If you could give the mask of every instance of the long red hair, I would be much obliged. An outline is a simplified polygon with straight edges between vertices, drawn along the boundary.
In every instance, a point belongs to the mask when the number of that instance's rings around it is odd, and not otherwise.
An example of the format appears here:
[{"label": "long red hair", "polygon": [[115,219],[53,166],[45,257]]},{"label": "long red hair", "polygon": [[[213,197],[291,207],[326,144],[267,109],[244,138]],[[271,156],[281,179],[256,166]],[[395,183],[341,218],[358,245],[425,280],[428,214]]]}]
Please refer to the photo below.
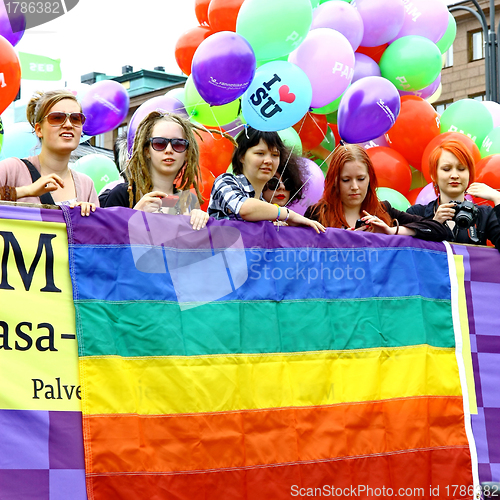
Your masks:
[{"label": "long red hair", "polygon": [[438,163],[443,151],[447,151],[454,155],[457,158],[461,165],[466,166],[469,172],[469,185],[474,182],[475,176],[475,163],[471,153],[467,147],[463,143],[458,140],[447,140],[433,150],[429,156],[429,173],[434,184],[436,193],[439,196],[439,189],[437,185],[437,169]]},{"label": "long red hair", "polygon": [[349,226],[346,220],[340,194],[340,180],[343,168],[346,163],[351,161],[355,161],[365,165],[369,179],[369,184],[367,192],[361,206],[361,217],[365,209],[369,214],[377,216],[392,227],[392,221],[384,207],[378,199],[376,192],[378,186],[375,171],[371,160],[362,146],[354,145],[340,145],[334,150],[326,176],[323,196],[313,209],[317,213],[318,221],[327,227],[331,227],[340,228]]}]

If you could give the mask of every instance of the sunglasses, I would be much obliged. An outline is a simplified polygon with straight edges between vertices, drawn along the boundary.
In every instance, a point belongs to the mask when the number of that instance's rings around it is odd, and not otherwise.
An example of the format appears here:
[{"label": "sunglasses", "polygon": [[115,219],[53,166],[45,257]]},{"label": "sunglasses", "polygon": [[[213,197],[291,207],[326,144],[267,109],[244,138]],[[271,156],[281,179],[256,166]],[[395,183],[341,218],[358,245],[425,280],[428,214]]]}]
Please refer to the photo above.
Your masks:
[{"label": "sunglasses", "polygon": [[154,151],[163,151],[167,148],[169,143],[171,144],[173,150],[178,153],[183,153],[187,149],[189,145],[189,141],[185,139],[177,138],[154,137],[149,140],[149,142]]},{"label": "sunglasses", "polygon": [[[266,184],[264,190],[268,189],[273,191],[277,189],[280,183],[279,179],[275,177],[272,177]],[[293,183],[291,179],[287,179],[284,181],[280,181],[284,184],[285,190],[290,191],[293,189]]]},{"label": "sunglasses", "polygon": [[71,113],[61,112],[52,112],[44,117],[51,126],[60,126],[64,124],[68,118],[73,126],[78,127],[82,127],[86,120],[85,114],[75,112]]}]

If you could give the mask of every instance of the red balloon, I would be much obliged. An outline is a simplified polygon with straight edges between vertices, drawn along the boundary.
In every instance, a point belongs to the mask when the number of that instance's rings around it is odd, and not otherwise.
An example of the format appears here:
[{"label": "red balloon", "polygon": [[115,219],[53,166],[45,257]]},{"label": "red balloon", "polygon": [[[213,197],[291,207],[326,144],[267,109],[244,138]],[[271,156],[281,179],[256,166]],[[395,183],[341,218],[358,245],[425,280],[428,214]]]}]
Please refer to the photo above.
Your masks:
[{"label": "red balloon", "polygon": [[17,95],[20,87],[21,71],[19,60],[17,55],[13,47],[4,37],[0,36],[0,115],[11,104]]},{"label": "red balloon", "polygon": [[304,151],[309,151],[321,144],[326,135],[328,123],[325,115],[315,114],[307,112],[301,120],[292,127],[298,132],[301,139]]},{"label": "red balloon", "polygon": [[411,170],[409,165],[405,158],[399,153],[387,147],[375,147],[365,150],[373,163],[379,187],[386,187],[391,188],[399,192],[405,196],[409,191],[411,186],[412,178]]},{"label": "red balloon", "polygon": [[180,36],[175,47],[175,57],[178,65],[182,72],[189,76],[191,73],[191,68],[193,56],[201,42],[214,33],[209,27],[202,26],[198,26],[187,31]]},{"label": "red balloon", "polygon": [[417,170],[421,170],[422,155],[427,145],[433,139],[440,134],[440,128],[439,115],[435,110],[430,103],[417,96],[405,96],[401,98],[401,110],[394,125],[386,134],[386,138],[389,143],[391,148],[397,151],[404,156],[409,163]]},{"label": "red balloon", "polygon": [[378,63],[379,63],[380,60],[385,50],[388,46],[388,44],[387,43],[382,45],[374,47],[366,47],[360,46],[356,51],[356,52],[364,54],[370,57]]},{"label": "red balloon", "polygon": [[200,155],[200,166],[209,170],[216,177],[226,172],[229,165],[230,165],[234,149],[232,142],[228,139],[215,133],[201,132],[202,139],[195,135],[199,147]]},{"label": "red balloon", "polygon": [[[500,154],[496,154],[485,157],[476,164],[476,177],[475,181],[483,183],[495,189],[500,191]],[[485,204],[492,206],[494,206],[493,202],[485,200],[481,198],[474,198],[474,202],[480,205]]]},{"label": "red balloon", "polygon": [[422,156],[421,170],[428,183],[432,182],[429,172],[429,157],[432,151],[438,146],[444,142],[451,139],[461,141],[470,151],[476,164],[482,159],[478,148],[474,141],[462,133],[452,132],[446,132],[435,137],[426,147]]},{"label": "red balloon", "polygon": [[211,29],[215,32],[224,31],[231,31],[236,32],[236,23],[238,14],[241,6],[244,0],[211,0],[208,11],[208,18]]},{"label": "red balloon", "polygon": [[195,0],[195,14],[201,26],[202,25],[208,25],[208,11],[211,0]]},{"label": "red balloon", "polygon": [[215,177],[212,172],[205,167],[200,166],[201,178],[201,183],[199,187],[201,193],[204,200],[201,206],[201,210],[207,211],[210,198],[211,191],[215,180]]},{"label": "red balloon", "polygon": [[411,189],[406,196],[407,200],[409,201],[411,205],[415,205],[416,203],[417,198],[420,192],[423,188],[424,187],[420,187],[412,189]]}]

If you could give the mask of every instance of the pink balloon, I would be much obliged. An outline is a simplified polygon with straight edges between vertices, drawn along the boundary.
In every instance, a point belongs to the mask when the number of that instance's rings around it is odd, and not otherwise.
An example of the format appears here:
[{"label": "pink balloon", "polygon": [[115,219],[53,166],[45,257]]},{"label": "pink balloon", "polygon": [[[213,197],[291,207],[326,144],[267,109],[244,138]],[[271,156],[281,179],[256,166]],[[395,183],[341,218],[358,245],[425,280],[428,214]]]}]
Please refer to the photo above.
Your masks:
[{"label": "pink balloon", "polygon": [[324,187],[324,175],[320,167],[310,159],[304,158],[300,158],[299,161],[303,169],[303,178],[306,183],[303,189],[303,197],[297,202],[292,201],[289,208],[303,216],[308,207],[318,202],[323,195]]},{"label": "pink balloon", "polygon": [[403,25],[405,14],[405,8],[402,0],[355,0],[350,4],[356,7],[363,21],[364,27],[364,33],[361,46],[366,47],[376,47],[384,44],[392,40],[397,36]]},{"label": "pink balloon", "polygon": [[313,21],[310,29],[324,28],[328,28],[336,30],[344,35],[348,39],[354,51],[358,48],[363,37],[364,28],[362,19],[358,11],[351,5],[345,2],[333,1],[329,1],[318,6],[313,12]]},{"label": "pink balloon", "polygon": [[429,183],[422,189],[418,195],[416,200],[416,204],[419,204],[426,205],[437,198],[437,196],[434,190],[433,184]]},{"label": "pink balloon", "polygon": [[355,56],[351,45],[345,36],[334,30],[327,28],[318,28],[309,32],[306,38],[298,48],[290,54],[289,61],[301,68],[308,77],[312,87],[312,108],[320,108],[331,103],[345,91],[351,82],[354,71]]},{"label": "pink balloon", "polygon": [[448,26],[449,16],[447,6],[442,2],[438,0],[411,0],[410,4],[412,8],[407,8],[403,24],[399,32],[395,38],[400,38],[405,36],[416,35],[425,37],[436,43],[444,34]]},{"label": "pink balloon", "polygon": [[379,65],[371,58],[365,54],[355,52],[355,61],[354,74],[351,84],[362,78],[370,76],[381,76],[381,71]]},{"label": "pink balloon", "polygon": [[490,112],[492,116],[493,120],[493,128],[500,126],[500,104],[497,103],[493,101],[483,101],[482,103]]}]

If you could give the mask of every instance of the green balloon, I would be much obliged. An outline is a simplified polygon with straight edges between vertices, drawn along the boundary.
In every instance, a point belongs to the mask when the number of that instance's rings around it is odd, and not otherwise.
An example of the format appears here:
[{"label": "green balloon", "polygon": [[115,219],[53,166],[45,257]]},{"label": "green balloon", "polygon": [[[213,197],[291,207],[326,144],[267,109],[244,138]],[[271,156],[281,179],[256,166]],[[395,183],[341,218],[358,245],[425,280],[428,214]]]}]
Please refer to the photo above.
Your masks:
[{"label": "green balloon", "polygon": [[395,190],[390,188],[385,187],[381,187],[376,189],[378,199],[381,201],[388,201],[392,207],[398,210],[405,212],[411,205],[409,201],[402,194]]},{"label": "green balloon", "polygon": [[500,127],[497,127],[492,130],[489,133],[485,138],[480,149],[480,153],[482,158],[492,155],[496,154],[500,154]]},{"label": "green balloon", "polygon": [[302,143],[299,135],[293,127],[289,127],[289,128],[279,131],[278,130],[278,134],[285,145],[286,146],[293,151],[293,153],[299,156],[302,156]]},{"label": "green balloon", "polygon": [[[320,0],[320,4],[322,4],[333,0]],[[349,3],[352,1],[350,0],[341,0],[347,3]]]},{"label": "green balloon", "polygon": [[187,112],[193,120],[204,125],[211,126],[221,126],[233,122],[238,116],[240,109],[240,103],[239,99],[227,104],[220,106],[211,106],[202,99],[195,86],[191,74],[186,81],[185,86],[185,108]]},{"label": "green balloon", "polygon": [[319,0],[310,0],[312,8],[314,9],[315,8],[319,5]]},{"label": "green balloon", "polygon": [[312,9],[311,0],[271,0],[245,0],[240,8],[237,19],[236,32],[247,40],[254,51],[257,60],[271,60],[288,54],[297,48],[307,35],[312,22]]},{"label": "green balloon", "polygon": [[382,76],[392,82],[398,90],[405,91],[415,91],[423,89],[435,81],[441,71],[442,65],[442,56],[438,48],[433,42],[426,38],[419,36],[413,35],[403,37],[396,40],[386,49],[381,59],[379,64]]},{"label": "green balloon", "polygon": [[328,115],[337,111],[340,105],[341,100],[345,93],[345,92],[332,102],[320,108],[313,108],[311,112],[314,113],[319,114],[323,114]]},{"label": "green balloon", "polygon": [[256,64],[256,68],[258,68],[269,62],[278,61],[288,61],[288,54],[285,55],[271,60],[265,60],[257,61]]},{"label": "green balloon", "polygon": [[83,173],[89,176],[93,181],[97,193],[99,193],[104,186],[111,182],[120,180],[120,176],[114,161],[108,157],[101,154],[89,154],[78,159],[71,167],[75,171]]},{"label": "green balloon", "polygon": [[493,130],[493,120],[491,114],[485,106],[480,102],[473,99],[463,99],[452,104],[442,113],[440,120],[440,133],[451,132],[457,132],[462,133],[470,137],[476,144],[481,149],[484,139]]},{"label": "green balloon", "polygon": [[0,118],[0,151],[1,151],[3,143],[4,130],[3,129],[3,123],[1,117]]},{"label": "green balloon", "polygon": [[454,41],[456,36],[457,31],[457,27],[455,19],[453,15],[449,11],[449,21],[447,29],[443,36],[441,38],[436,44],[442,55],[450,48]]},{"label": "green balloon", "polygon": [[333,124],[337,124],[338,112],[339,111],[335,111],[326,115],[327,121],[329,123]]},{"label": "green balloon", "polygon": [[327,131],[325,137],[321,143],[320,146],[331,152],[335,149],[336,144],[335,137],[333,133],[333,132],[329,126],[327,126]]}]

